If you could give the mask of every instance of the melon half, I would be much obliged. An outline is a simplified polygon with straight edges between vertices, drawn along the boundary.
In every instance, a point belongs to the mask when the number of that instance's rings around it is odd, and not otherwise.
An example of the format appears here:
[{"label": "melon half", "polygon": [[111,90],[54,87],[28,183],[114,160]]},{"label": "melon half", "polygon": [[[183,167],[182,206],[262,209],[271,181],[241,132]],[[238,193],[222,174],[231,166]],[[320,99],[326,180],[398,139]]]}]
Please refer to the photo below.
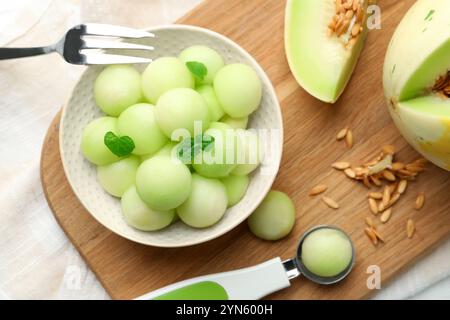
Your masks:
[{"label": "melon half", "polygon": [[367,8],[370,1],[362,0],[287,0],[285,16],[285,48],[288,61],[291,71],[297,81],[308,93],[321,100],[328,103],[334,103],[343,92],[352,74],[364,44],[365,39],[368,32],[367,23]]},{"label": "melon half", "polygon": [[396,30],[389,46],[385,60],[383,79],[385,93],[393,120],[406,140],[419,152],[435,164],[450,171],[450,0],[418,0],[407,13]]}]

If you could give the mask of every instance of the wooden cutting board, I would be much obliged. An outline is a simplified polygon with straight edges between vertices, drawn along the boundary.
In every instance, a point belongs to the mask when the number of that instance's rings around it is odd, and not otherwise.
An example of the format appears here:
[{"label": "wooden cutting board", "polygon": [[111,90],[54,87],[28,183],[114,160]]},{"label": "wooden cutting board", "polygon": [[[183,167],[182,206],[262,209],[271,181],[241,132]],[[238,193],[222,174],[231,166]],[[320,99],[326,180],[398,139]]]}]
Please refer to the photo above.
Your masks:
[{"label": "wooden cutting board", "polygon": [[[50,127],[42,150],[41,177],[48,202],[61,226],[112,297],[118,299],[128,299],[177,281],[196,276],[250,266],[277,256],[288,258],[294,255],[299,236],[307,229],[318,224],[335,224],[346,230],[356,244],[357,262],[353,272],[343,283],[329,287],[321,287],[303,279],[294,280],[291,287],[269,297],[275,299],[349,299],[368,298],[373,292],[366,287],[368,265],[377,265],[381,267],[382,285],[448,237],[450,230],[450,204],[447,197],[450,186],[450,173],[432,166],[408,187],[407,192],[394,207],[392,220],[385,225],[380,225],[379,229],[387,242],[376,249],[364,235],[365,217],[370,216],[366,197],[367,189],[330,168],[331,163],[343,159],[357,163],[376,154],[384,144],[394,144],[399,151],[398,156],[406,161],[417,159],[418,154],[408,146],[394,126],[388,114],[382,92],[381,75],[384,56],[388,42],[395,28],[406,11],[413,4],[413,0],[380,0],[383,22],[381,30],[372,31],[352,79],[345,93],[334,106],[326,105],[311,97],[299,87],[290,73],[285,57],[283,41],[284,0],[208,0],[178,22],[208,28],[228,36],[249,51],[261,64],[273,82],[282,107],[285,129],[284,159],[274,188],[287,192],[295,202],[297,210],[297,223],[290,236],[282,241],[272,243],[261,241],[253,237],[244,223],[222,237],[204,244],[182,249],[165,249],[149,247],[131,242],[114,234],[96,222],[78,201],[65,178],[59,154],[58,141],[59,113]],[[308,198],[308,189],[319,183],[326,183],[329,187],[327,194],[339,202],[342,209],[334,211],[325,206],[319,198]],[[351,150],[335,140],[336,133],[348,124],[354,132],[355,146]],[[415,212],[413,204],[418,192],[426,191],[427,200],[423,210]],[[405,227],[408,218],[415,219],[417,231],[413,239],[407,240]]]}]

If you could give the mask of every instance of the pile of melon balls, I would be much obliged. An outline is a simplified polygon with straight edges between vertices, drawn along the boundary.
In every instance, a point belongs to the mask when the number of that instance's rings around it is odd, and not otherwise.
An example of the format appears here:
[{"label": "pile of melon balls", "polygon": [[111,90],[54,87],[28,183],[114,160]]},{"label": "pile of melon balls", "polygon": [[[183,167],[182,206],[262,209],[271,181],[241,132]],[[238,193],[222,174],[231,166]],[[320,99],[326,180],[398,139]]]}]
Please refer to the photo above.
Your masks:
[{"label": "pile of melon balls", "polygon": [[[249,183],[248,175],[258,167],[261,161],[259,142],[256,133],[247,129],[248,117],[260,107],[262,96],[262,83],[255,71],[248,65],[237,63],[226,65],[220,54],[209,47],[198,45],[184,49],[178,57],[164,57],[154,60],[141,74],[131,65],[114,65],[106,67],[95,80],[94,89],[95,102],[106,115],[91,122],[83,130],[81,141],[81,152],[88,161],[97,166],[98,181],[105,191],[115,197],[121,198],[122,215],[130,226],[143,231],[156,231],[167,227],[179,220],[192,228],[207,228],[219,222],[228,208],[240,202],[246,193]],[[198,130],[195,124],[201,123],[201,135],[210,139],[209,147],[198,150],[187,160],[180,157],[180,146],[186,138],[176,136],[177,130],[182,129],[194,138]],[[231,145],[235,152],[238,144],[245,153],[244,161],[224,161]],[[224,142],[231,132],[239,132],[240,139],[235,138],[235,145]],[[194,161],[199,157],[213,159],[220,147],[221,161]]]}]

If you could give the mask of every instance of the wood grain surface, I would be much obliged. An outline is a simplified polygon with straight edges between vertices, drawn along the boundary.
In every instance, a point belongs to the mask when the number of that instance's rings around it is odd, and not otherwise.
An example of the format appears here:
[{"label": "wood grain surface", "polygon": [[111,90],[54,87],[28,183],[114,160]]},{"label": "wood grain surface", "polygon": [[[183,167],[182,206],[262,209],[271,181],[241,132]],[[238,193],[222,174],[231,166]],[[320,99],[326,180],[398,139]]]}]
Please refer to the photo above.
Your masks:
[{"label": "wood grain surface", "polygon": [[[303,279],[294,280],[291,287],[269,297],[273,299],[349,299],[368,298],[373,292],[366,287],[368,265],[377,265],[381,268],[382,286],[449,236],[450,230],[450,204],[447,199],[450,188],[450,174],[431,165],[408,189],[405,196],[394,207],[392,221],[379,227],[387,242],[376,249],[364,235],[364,218],[370,215],[366,195],[368,189],[351,181],[342,174],[330,168],[331,163],[342,159],[357,163],[376,154],[385,143],[394,144],[399,151],[398,157],[406,161],[416,159],[418,155],[399,134],[389,117],[382,92],[381,76],[384,57],[388,42],[401,18],[414,1],[410,0],[379,0],[382,11],[382,29],[372,31],[348,88],[339,101],[333,106],[324,104],[310,96],[299,87],[290,73],[285,57],[283,41],[284,1],[262,0],[208,0],[178,22],[209,28],[228,36],[249,51],[265,69],[274,84],[282,107],[285,129],[284,151],[281,169],[274,188],[288,193],[294,200],[297,211],[297,220],[295,228],[289,237],[279,242],[271,243],[257,240],[248,230],[245,222],[224,236],[204,244],[182,249],[165,249],[143,246],[117,236],[96,222],[78,201],[66,180],[61,163],[58,145],[59,114],[49,129],[42,151],[41,172],[42,183],[50,206],[61,226],[112,297],[118,299],[128,299],[177,281],[201,275],[250,266],[277,256],[288,258],[294,255],[299,236],[307,229],[318,224],[335,224],[349,233],[357,248],[357,261],[353,272],[343,283],[329,287],[321,287]],[[319,198],[308,197],[308,190],[319,182],[329,185],[327,194],[339,202],[341,208],[335,211],[325,206]],[[351,150],[335,140],[336,133],[346,125],[350,125],[355,137],[355,146]],[[426,192],[427,201],[423,210],[414,211],[414,198],[422,191]],[[417,231],[412,240],[406,238],[406,222],[409,217],[415,219]]]}]

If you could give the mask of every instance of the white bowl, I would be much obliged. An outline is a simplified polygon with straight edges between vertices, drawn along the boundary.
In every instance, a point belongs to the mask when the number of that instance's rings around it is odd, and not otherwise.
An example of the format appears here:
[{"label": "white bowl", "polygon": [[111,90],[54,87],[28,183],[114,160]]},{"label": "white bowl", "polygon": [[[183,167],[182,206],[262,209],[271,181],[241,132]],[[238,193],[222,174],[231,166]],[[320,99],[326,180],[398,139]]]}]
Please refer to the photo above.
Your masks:
[{"label": "white bowl", "polygon": [[[195,229],[178,222],[163,230],[155,232],[142,232],[131,227],[122,219],[120,200],[109,195],[101,187],[97,181],[96,174],[96,167],[85,160],[80,151],[80,141],[83,128],[91,121],[103,115],[99,108],[95,104],[93,96],[93,82],[104,67],[98,66],[91,66],[83,74],[74,89],[68,102],[63,110],[60,126],[60,148],[62,160],[66,176],[73,190],[83,205],[97,221],[115,233],[135,242],[158,247],[182,247],[201,243],[218,237],[229,231],[245,220],[261,202],[270,189],[278,171],[282,153],[283,137],[282,117],[279,104],[273,87],[269,79],[257,62],[241,47],[229,39],[219,34],[203,28],[182,25],[152,27],[148,31],[153,32],[157,37],[153,39],[140,40],[134,42],[153,45],[156,49],[151,55],[152,59],[164,56],[177,56],[184,48],[199,44],[206,45],[218,51],[228,63],[240,62],[250,65],[258,73],[263,85],[263,97],[261,106],[251,117],[248,128],[263,129],[275,129],[280,133],[264,145],[266,155],[269,154],[271,167],[260,168],[253,173],[247,193],[241,202],[229,209],[219,223],[209,228],[203,229]],[[143,70],[146,66],[140,65],[138,69]]]}]

